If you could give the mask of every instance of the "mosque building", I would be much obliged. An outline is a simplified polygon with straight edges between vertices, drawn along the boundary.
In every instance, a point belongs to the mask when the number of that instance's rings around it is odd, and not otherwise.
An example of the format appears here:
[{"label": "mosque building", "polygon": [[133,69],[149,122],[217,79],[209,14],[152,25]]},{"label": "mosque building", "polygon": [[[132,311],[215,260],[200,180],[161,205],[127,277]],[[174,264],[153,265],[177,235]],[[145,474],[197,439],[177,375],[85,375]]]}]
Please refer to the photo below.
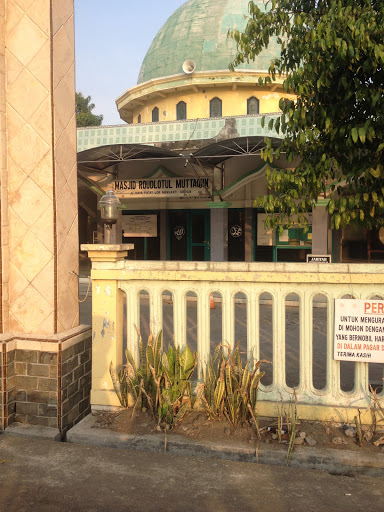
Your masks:
[{"label": "mosque building", "polygon": [[[97,201],[106,190],[112,189],[123,204],[122,222],[117,227],[118,241],[134,244],[135,248],[130,255],[132,259],[203,261],[306,261],[306,254],[332,255],[334,261],[351,261],[365,259],[371,255],[360,239],[364,234],[347,231],[343,242],[339,233],[331,233],[325,201],[319,203],[310,216],[311,225],[308,233],[298,227],[286,231],[280,237],[264,227],[265,213],[253,207],[255,196],[269,194],[265,174],[267,166],[260,154],[266,135],[279,145],[279,135],[268,128],[268,119],[279,114],[279,100],[290,96],[282,90],[282,78],[264,87],[258,84],[259,78],[267,75],[271,59],[279,56],[280,46],[274,41],[252,62],[242,64],[233,72],[228,69],[236,54],[236,43],[227,36],[228,29],[245,29],[249,0],[188,0],[166,22],[156,35],[143,61],[136,86],[125,91],[115,100],[124,125],[78,128],[78,161],[80,220],[80,239],[82,243],[101,240],[101,229],[97,222]],[[292,167],[283,157],[273,164],[278,168]],[[256,0],[259,7],[265,9],[263,0]]]}]

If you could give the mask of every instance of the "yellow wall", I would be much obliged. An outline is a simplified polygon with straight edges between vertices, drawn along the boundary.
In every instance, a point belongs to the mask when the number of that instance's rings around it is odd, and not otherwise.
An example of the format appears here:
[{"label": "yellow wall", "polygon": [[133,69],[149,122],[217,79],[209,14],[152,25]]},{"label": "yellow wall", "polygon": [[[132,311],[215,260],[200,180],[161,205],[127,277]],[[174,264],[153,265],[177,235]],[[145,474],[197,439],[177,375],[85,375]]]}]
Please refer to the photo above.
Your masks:
[{"label": "yellow wall", "polygon": [[287,97],[281,90],[273,92],[269,89],[252,86],[241,86],[236,90],[232,90],[232,85],[203,89],[197,93],[190,89],[165,95],[167,96],[149,99],[146,105],[135,109],[133,113],[133,122],[138,124],[138,116],[141,115],[141,123],[152,123],[152,111],[155,107],[159,107],[159,121],[176,121],[176,106],[180,101],[184,101],[187,105],[187,119],[210,118],[210,100],[218,96],[222,101],[222,116],[230,116],[247,115],[247,99],[253,96],[259,99],[259,108],[261,114],[279,112],[279,101],[282,96]]}]

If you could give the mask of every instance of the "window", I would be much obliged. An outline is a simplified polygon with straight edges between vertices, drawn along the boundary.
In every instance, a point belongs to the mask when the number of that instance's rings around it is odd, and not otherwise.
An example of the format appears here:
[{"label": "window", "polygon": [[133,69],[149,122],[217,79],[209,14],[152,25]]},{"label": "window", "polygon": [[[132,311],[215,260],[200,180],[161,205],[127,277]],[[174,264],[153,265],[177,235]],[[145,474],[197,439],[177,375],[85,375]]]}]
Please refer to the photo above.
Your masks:
[{"label": "window", "polygon": [[247,100],[247,115],[252,115],[259,114],[259,101],[256,97],[252,97]]},{"label": "window", "polygon": [[138,115],[137,123],[140,124],[141,122],[141,114]]},{"label": "window", "polygon": [[183,120],[187,119],[186,104],[184,101],[180,101],[177,105],[176,108],[177,120]]},{"label": "window", "polygon": [[152,122],[159,122],[159,111],[158,107],[155,107],[152,111]]},{"label": "window", "polygon": [[217,97],[214,97],[210,102],[210,118],[221,117],[222,117],[222,100]]}]

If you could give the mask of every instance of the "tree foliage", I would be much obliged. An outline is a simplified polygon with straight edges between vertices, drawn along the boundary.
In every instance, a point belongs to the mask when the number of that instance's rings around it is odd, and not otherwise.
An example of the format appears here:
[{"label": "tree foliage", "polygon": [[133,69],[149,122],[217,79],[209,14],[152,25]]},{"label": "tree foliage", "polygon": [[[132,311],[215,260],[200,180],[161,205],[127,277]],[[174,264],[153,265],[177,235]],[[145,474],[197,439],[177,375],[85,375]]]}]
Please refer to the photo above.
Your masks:
[{"label": "tree foliage", "polygon": [[280,101],[281,115],[269,121],[269,128],[274,129],[285,137],[277,150],[267,138],[263,156],[265,160],[271,162],[284,154],[289,161],[300,160],[294,170],[269,170],[267,176],[271,194],[256,200],[269,213],[280,211],[281,217],[270,218],[269,223],[273,226],[291,223],[291,215],[309,211],[316,205],[319,197],[329,198],[328,209],[331,216],[333,229],[352,224],[373,228],[384,225],[384,35],[384,2],[380,0],[269,0],[266,11],[262,11],[251,1],[249,5],[249,19],[244,33],[230,31],[237,44],[238,52],[231,69],[243,62],[249,61],[265,49],[273,36],[281,46],[281,57],[270,62],[269,75],[258,82],[262,85],[275,81],[277,77],[283,76],[283,91],[296,96],[296,100],[284,99]]},{"label": "tree foliage", "polygon": [[91,112],[96,107],[91,101],[91,96],[86,97],[85,98],[81,92],[76,92],[76,119],[78,127],[95,126],[100,126],[103,119],[103,115],[96,115]]}]

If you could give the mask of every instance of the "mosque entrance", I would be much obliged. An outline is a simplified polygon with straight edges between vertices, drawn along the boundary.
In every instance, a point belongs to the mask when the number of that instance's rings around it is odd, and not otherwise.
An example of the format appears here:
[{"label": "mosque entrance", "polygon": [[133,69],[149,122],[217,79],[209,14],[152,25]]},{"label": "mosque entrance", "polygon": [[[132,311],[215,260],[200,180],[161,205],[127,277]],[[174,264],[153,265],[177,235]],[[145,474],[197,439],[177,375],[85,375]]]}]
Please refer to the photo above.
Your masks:
[{"label": "mosque entrance", "polygon": [[210,210],[177,210],[175,211],[169,211],[168,248],[168,260],[191,261],[210,261]]}]

